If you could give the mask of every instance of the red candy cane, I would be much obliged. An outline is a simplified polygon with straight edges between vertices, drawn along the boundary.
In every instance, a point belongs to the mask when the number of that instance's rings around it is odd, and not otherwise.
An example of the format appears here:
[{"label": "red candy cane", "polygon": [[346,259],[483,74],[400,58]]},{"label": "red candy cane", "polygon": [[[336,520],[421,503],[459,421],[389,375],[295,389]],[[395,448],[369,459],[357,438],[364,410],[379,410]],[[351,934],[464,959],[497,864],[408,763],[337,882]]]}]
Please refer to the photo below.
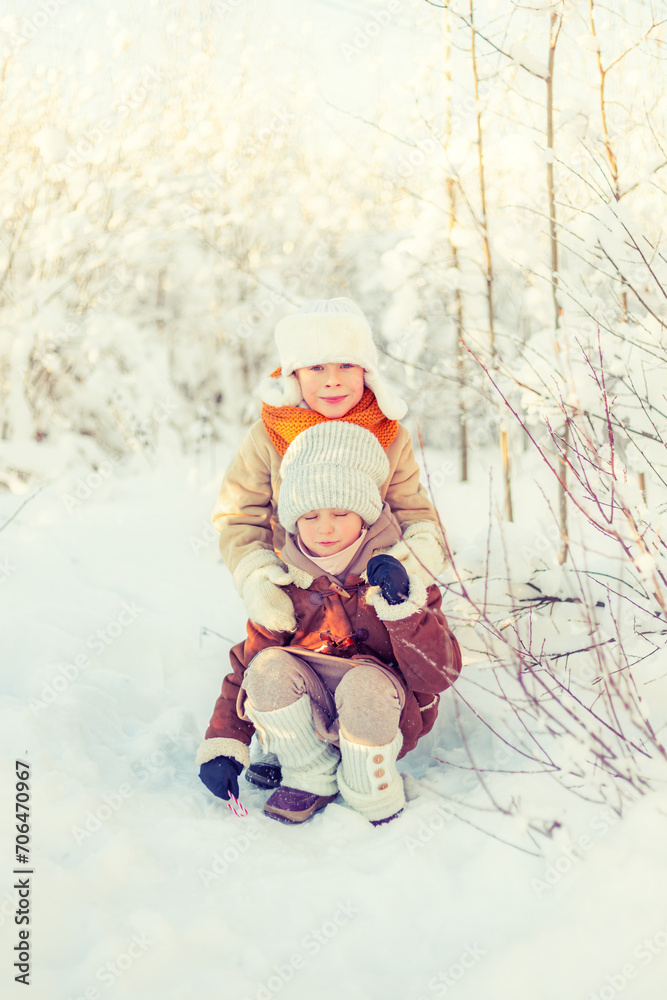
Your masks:
[{"label": "red candy cane", "polygon": [[230,799],[232,800],[227,802],[228,806],[235,816],[244,817],[248,815],[248,811],[238,799],[234,795],[230,793]]}]

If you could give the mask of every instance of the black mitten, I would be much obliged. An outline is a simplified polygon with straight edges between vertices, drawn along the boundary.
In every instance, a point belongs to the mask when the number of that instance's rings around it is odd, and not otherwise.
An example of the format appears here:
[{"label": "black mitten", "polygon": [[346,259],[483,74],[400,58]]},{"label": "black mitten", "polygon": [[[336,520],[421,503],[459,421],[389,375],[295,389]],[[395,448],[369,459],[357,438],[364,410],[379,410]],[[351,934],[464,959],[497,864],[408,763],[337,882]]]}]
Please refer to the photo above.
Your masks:
[{"label": "black mitten", "polygon": [[369,561],[367,567],[367,575],[369,583],[374,586],[379,586],[385,600],[391,605],[403,603],[409,597],[409,584],[408,575],[402,563],[394,557],[387,554],[383,554],[372,557]]},{"label": "black mitten", "polygon": [[231,794],[237,799],[239,794],[238,776],[243,769],[243,765],[233,758],[225,756],[219,756],[201,765],[199,775],[201,780],[212,793],[224,800],[229,800]]}]

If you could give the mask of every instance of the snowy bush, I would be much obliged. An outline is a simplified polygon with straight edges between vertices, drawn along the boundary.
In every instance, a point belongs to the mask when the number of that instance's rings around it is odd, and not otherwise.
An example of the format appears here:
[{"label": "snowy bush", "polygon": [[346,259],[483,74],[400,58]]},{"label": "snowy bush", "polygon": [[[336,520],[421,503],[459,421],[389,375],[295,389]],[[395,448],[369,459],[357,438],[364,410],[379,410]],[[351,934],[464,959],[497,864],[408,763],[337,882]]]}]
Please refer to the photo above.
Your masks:
[{"label": "snowy bush", "polygon": [[[509,523],[490,525],[469,548],[455,552],[445,584],[445,605],[471,662],[480,661],[473,703],[475,715],[513,750],[518,761],[535,770],[546,769],[561,785],[588,800],[604,803],[621,814],[628,804],[667,781],[667,754],[664,735],[667,723],[661,692],[667,661],[664,651],[667,634],[667,545],[664,535],[665,503],[648,507],[638,483],[619,452],[631,453],[642,415],[651,425],[644,433],[655,445],[667,434],[664,418],[627,392],[625,403],[634,413],[632,431],[607,391],[602,355],[586,359],[592,384],[586,412],[561,401],[560,421],[550,420],[552,450],[546,449],[524,425],[534,451],[556,479],[570,506],[566,564],[558,555],[562,539],[555,511],[541,534]],[[664,457],[656,449],[657,465],[643,452],[653,479],[662,481]],[[522,813],[516,802],[495,803],[509,815]],[[534,828],[544,834],[543,822]]]}]

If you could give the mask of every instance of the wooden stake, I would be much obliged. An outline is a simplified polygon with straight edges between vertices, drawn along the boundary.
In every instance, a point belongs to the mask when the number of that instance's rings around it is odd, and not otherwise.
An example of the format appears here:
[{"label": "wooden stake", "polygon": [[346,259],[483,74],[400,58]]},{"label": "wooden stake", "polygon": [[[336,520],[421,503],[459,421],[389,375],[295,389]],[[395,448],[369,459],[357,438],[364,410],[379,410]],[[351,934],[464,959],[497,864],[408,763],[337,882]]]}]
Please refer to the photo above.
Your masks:
[{"label": "wooden stake", "polygon": [[513,515],[511,491],[511,474],[508,435],[507,429],[501,427],[500,432],[500,445],[504,471],[505,491],[505,502],[506,516],[508,521],[513,521]]}]

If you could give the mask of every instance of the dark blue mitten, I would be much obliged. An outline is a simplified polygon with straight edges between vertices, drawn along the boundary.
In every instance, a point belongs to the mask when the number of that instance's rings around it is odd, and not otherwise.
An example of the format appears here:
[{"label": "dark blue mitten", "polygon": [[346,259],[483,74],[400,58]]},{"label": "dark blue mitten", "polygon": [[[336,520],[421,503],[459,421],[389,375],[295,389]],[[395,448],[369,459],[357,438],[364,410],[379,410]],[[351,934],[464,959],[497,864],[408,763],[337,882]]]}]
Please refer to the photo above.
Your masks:
[{"label": "dark blue mitten", "polygon": [[369,561],[367,567],[367,575],[369,583],[374,586],[379,586],[385,600],[391,605],[403,603],[409,597],[409,584],[408,575],[402,563],[394,557],[387,554],[383,554],[372,557]]},{"label": "dark blue mitten", "polygon": [[238,777],[244,766],[235,759],[225,756],[219,756],[202,764],[199,773],[200,779],[213,794],[224,800],[229,800],[231,794],[237,799],[239,795]]}]

